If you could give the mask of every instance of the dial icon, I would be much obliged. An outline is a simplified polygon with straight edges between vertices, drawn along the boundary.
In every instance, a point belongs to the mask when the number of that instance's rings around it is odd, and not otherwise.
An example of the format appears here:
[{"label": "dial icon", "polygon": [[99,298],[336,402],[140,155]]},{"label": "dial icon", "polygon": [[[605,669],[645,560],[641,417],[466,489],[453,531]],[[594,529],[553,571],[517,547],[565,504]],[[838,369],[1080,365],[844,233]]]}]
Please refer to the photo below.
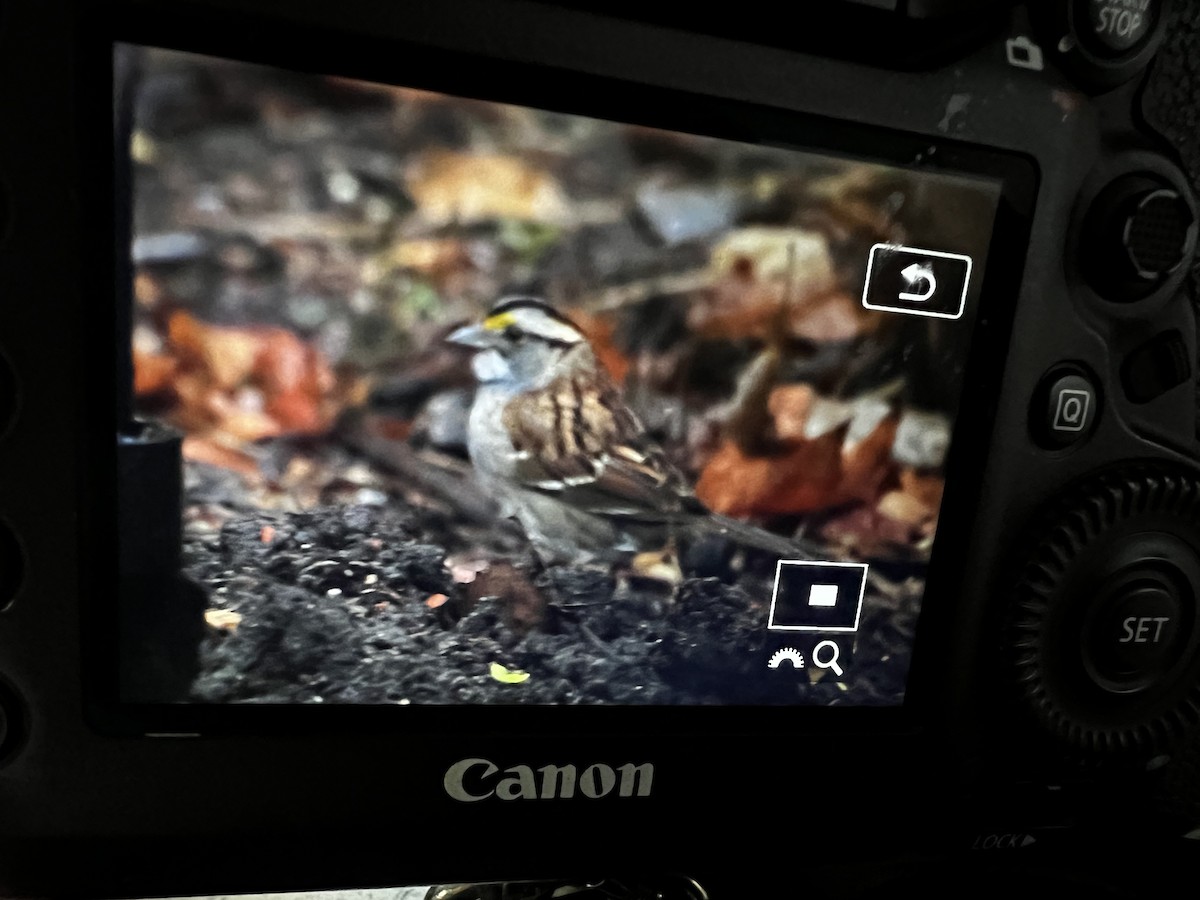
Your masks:
[{"label": "dial icon", "polygon": [[790,663],[792,668],[803,668],[805,664],[802,654],[794,648],[788,647],[778,650],[773,654],[768,662],[768,667],[772,669],[777,669],[786,661]]}]

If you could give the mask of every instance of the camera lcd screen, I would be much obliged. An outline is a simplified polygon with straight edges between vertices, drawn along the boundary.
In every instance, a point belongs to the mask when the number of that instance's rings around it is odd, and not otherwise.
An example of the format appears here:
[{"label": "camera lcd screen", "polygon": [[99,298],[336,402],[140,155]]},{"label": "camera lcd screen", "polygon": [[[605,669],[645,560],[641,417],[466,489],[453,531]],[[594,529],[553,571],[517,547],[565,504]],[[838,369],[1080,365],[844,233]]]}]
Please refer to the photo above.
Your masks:
[{"label": "camera lcd screen", "polygon": [[125,702],[418,705],[901,705],[935,541],[1000,192],[1000,180],[828,149],[805,130],[754,140],[700,123],[686,132],[586,115],[586,100],[568,111],[292,71],[159,49],[119,46],[129,66],[133,405],[139,419],[175,429],[182,438],[182,577],[203,600],[195,663],[183,687],[165,693],[148,659],[122,659]]}]

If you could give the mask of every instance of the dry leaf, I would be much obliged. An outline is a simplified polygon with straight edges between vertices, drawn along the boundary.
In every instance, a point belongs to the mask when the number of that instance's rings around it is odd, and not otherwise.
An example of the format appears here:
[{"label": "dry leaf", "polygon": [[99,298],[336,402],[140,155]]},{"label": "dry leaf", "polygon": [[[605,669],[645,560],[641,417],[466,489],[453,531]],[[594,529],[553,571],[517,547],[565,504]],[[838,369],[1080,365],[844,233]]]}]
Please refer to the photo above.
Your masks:
[{"label": "dry leaf", "polygon": [[750,275],[756,281],[790,283],[790,294],[795,300],[826,292],[833,287],[835,277],[825,238],[817,232],[804,229],[757,226],[728,232],[713,248],[709,269],[718,277],[738,272]]},{"label": "dry leaf", "polygon": [[847,447],[845,441],[849,423],[813,439],[797,438],[787,441],[778,452],[760,455],[748,455],[732,440],[726,440],[706,464],[696,485],[696,495],[713,511],[741,518],[802,513],[826,510],[854,501],[875,502],[886,484],[894,477],[896,467],[889,456],[898,417],[889,414],[863,442]]},{"label": "dry leaf", "polygon": [[776,436],[781,440],[787,441],[804,439],[809,416],[816,398],[816,392],[807,384],[788,384],[773,388],[768,399],[768,408],[773,420]]},{"label": "dry leaf", "polygon": [[917,499],[923,504],[934,514],[940,509],[945,485],[944,479],[939,475],[921,472],[913,468],[905,467],[900,470],[899,475],[901,490]]},{"label": "dry leaf", "polygon": [[885,484],[895,477],[896,467],[892,460],[891,453],[900,416],[893,411],[884,418],[866,438],[849,448],[844,457],[842,486],[849,498],[873,502],[881,493]]},{"label": "dry leaf", "polygon": [[167,355],[143,351],[135,346],[133,352],[134,374],[134,392],[137,397],[147,397],[170,390],[177,368],[176,361]]},{"label": "dry leaf", "polygon": [[630,564],[631,572],[635,575],[673,585],[680,585],[684,579],[677,555],[671,549],[663,550],[642,552],[635,555]]},{"label": "dry leaf", "polygon": [[386,255],[386,262],[396,267],[415,271],[434,279],[438,279],[473,265],[466,247],[462,241],[450,238],[407,239],[395,245]]},{"label": "dry leaf", "polygon": [[771,455],[746,455],[734,440],[726,440],[706,464],[695,487],[696,495],[713,511],[740,518],[795,513],[824,509],[841,502],[842,450],[845,432],[844,427],[812,440],[798,440],[788,444],[787,449]]},{"label": "dry leaf", "polygon": [[930,509],[914,497],[901,491],[890,491],[883,495],[875,508],[882,516],[903,524],[913,527],[919,527],[927,523],[931,517]]},{"label": "dry leaf", "polygon": [[222,435],[242,441],[252,441],[284,434],[317,434],[329,429],[343,401],[336,395],[337,383],[333,372],[319,352],[287,329],[256,326],[239,327],[210,325],[180,311],[170,318],[162,356],[169,364],[145,355],[139,370],[144,390],[171,388],[178,400],[167,416],[188,433]]},{"label": "dry leaf", "polygon": [[594,315],[579,309],[571,309],[566,311],[567,316],[586,337],[601,364],[618,385],[624,383],[631,365],[630,359],[615,345],[614,338],[617,323],[613,317]]},{"label": "dry leaf", "polygon": [[486,568],[479,570],[467,590],[468,609],[472,608],[484,596],[496,597],[502,603],[506,619],[513,629],[523,633],[540,625],[545,615],[546,600],[537,588],[521,570],[509,563],[492,561]]},{"label": "dry leaf", "polygon": [[207,438],[192,436],[186,436],[182,443],[182,455],[186,459],[228,469],[247,476],[257,475],[259,470],[256,460],[244,452],[225,446]]},{"label": "dry leaf", "polygon": [[408,174],[407,189],[418,205],[424,219],[433,224],[468,223],[506,218],[559,224],[567,219],[569,206],[557,181],[550,175],[513,156],[472,154],[440,150],[427,153]]},{"label": "dry leaf", "polygon": [[815,343],[848,341],[875,331],[879,326],[885,314],[865,309],[858,300],[841,291],[835,291],[806,304],[794,304],[788,312],[789,332],[791,336],[808,340]]},{"label": "dry leaf", "polygon": [[208,325],[182,311],[171,315],[168,325],[167,343],[183,368],[200,369],[216,387],[228,390],[239,385],[249,377],[260,350],[260,337],[251,330]]},{"label": "dry leaf", "polygon": [[232,633],[236,631],[243,618],[241,614],[231,610],[210,609],[205,612],[204,617],[207,624],[216,629]]}]

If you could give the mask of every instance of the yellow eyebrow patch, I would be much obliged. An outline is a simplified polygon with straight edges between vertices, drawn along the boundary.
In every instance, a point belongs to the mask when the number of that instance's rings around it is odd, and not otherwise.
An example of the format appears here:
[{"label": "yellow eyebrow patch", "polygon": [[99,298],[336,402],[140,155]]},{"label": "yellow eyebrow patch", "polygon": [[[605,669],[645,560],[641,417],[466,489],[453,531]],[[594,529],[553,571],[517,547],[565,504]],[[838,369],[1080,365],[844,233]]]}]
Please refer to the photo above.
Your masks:
[{"label": "yellow eyebrow patch", "polygon": [[513,324],[515,316],[510,312],[503,312],[488,317],[483,323],[483,327],[489,330],[500,331]]}]

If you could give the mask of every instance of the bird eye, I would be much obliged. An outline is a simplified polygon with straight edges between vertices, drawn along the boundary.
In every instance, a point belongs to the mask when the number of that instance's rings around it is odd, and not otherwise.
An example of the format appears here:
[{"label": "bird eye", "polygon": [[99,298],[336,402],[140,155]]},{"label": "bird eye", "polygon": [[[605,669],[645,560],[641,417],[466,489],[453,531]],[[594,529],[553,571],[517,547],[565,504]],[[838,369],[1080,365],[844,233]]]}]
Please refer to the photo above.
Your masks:
[{"label": "bird eye", "polygon": [[507,325],[503,331],[503,336],[508,340],[515,342],[524,336],[523,330],[514,325]]}]

